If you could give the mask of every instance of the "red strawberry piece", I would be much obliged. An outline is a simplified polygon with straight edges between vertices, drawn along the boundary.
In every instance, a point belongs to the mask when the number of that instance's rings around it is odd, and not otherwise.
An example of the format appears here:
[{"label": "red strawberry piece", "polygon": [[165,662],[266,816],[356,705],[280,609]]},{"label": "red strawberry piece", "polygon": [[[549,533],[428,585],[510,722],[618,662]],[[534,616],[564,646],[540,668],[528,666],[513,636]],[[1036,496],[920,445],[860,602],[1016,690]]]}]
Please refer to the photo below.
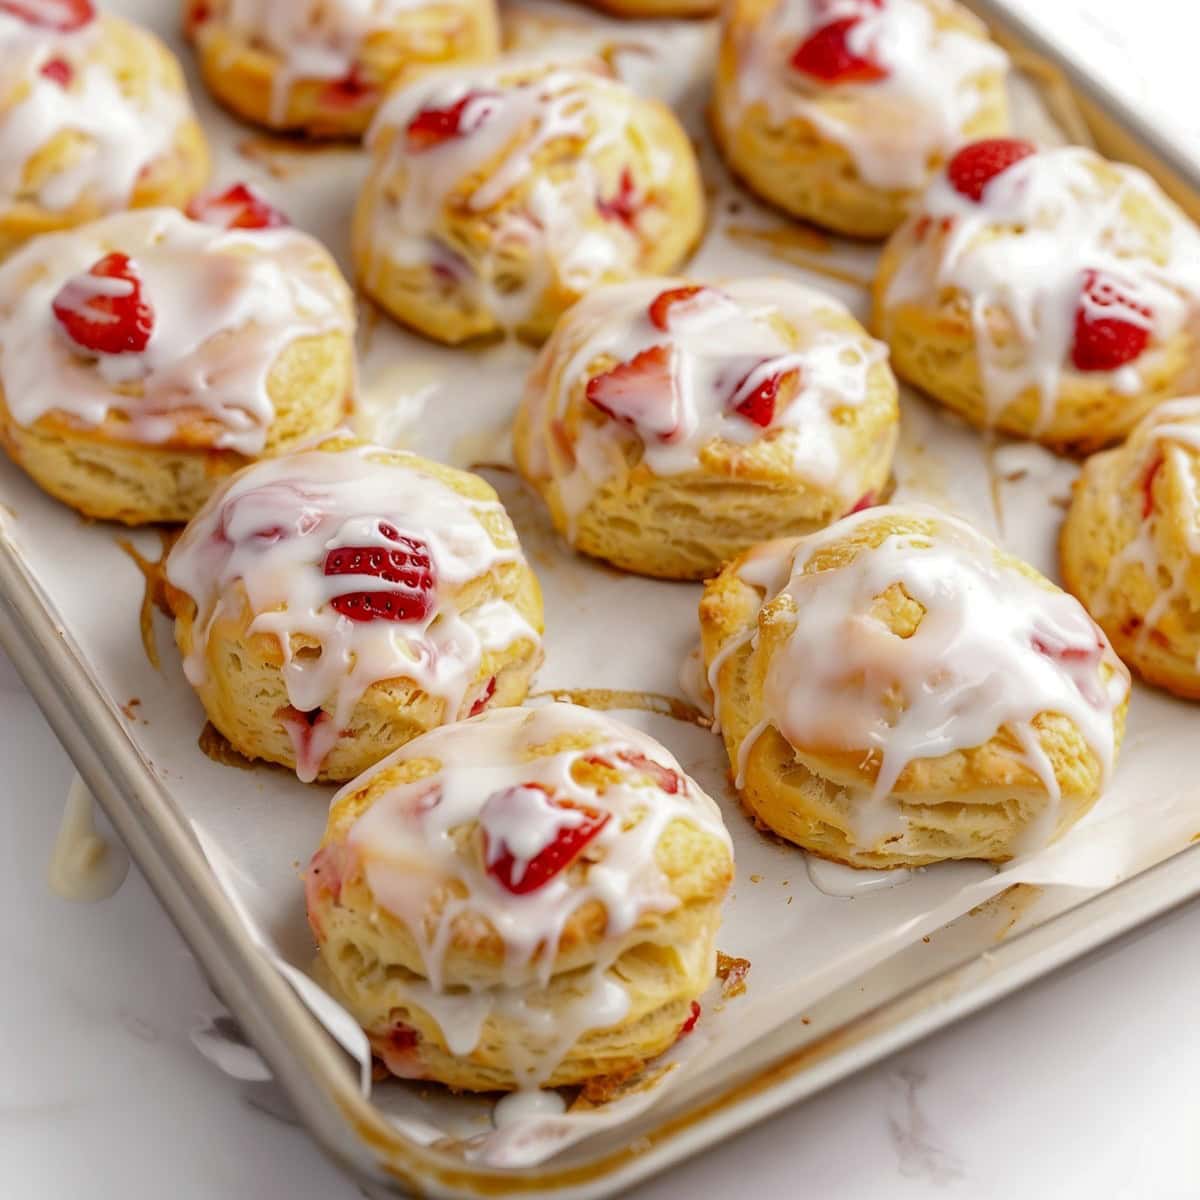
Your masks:
[{"label": "red strawberry piece", "polygon": [[1072,362],[1076,369],[1086,372],[1115,370],[1139,357],[1149,344],[1153,314],[1149,307],[1132,296],[1128,287],[1111,275],[1090,269],[1084,273],[1080,302],[1076,312]]},{"label": "red strawberry piece", "polygon": [[851,515],[867,509],[874,506],[876,502],[874,491],[867,491],[855,504],[846,515]]},{"label": "red strawberry piece", "polygon": [[64,88],[69,87],[74,75],[74,71],[71,65],[66,60],[59,58],[54,58],[46,61],[40,68],[40,74]]},{"label": "red strawberry piece", "polygon": [[85,272],[72,278],[61,288],[52,301],[53,312],[66,334],[74,344],[86,350],[103,354],[139,353],[145,349],[150,339],[154,322],[153,308],[142,299],[141,282],[134,263],[123,253],[109,253]]},{"label": "red strawberry piece", "polygon": [[286,216],[267,201],[257,190],[239,181],[219,193],[210,193],[194,198],[187,207],[187,215],[193,219],[227,229],[262,229],[286,227],[291,224]]},{"label": "red strawberry piece", "polygon": [[767,428],[774,419],[781,387],[798,377],[798,371],[794,370],[774,374],[753,382],[759,368],[756,367],[743,378],[734,391],[730,402],[732,410],[758,426]]},{"label": "red strawberry piece", "polygon": [[391,1049],[397,1052],[401,1052],[413,1049],[419,1043],[419,1036],[416,1030],[402,1022],[397,1022],[389,1032],[388,1039]]},{"label": "red strawberry piece", "polygon": [[474,132],[489,118],[495,108],[498,97],[496,93],[485,91],[471,91],[454,103],[444,107],[423,109],[412,118],[406,128],[406,145],[409,153],[420,153]]},{"label": "red strawberry piece", "polygon": [[388,523],[380,523],[379,529],[384,538],[395,543],[394,547],[372,546],[344,546],[329,550],[322,569],[326,576],[346,575],[365,576],[397,585],[394,589],[352,591],[334,597],[330,602],[336,611],[354,621],[365,622],[378,619],[402,622],[424,620],[432,609],[436,583],[432,561],[426,545],[419,540],[402,535]]},{"label": "red strawberry piece", "polygon": [[655,345],[641,352],[633,358],[588,381],[586,395],[588,401],[615,420],[645,434],[667,441],[677,434],[679,426],[677,397],[672,369],[672,351],[668,345]]},{"label": "red strawberry piece", "polygon": [[[610,814],[567,802],[558,802],[546,797],[552,806],[580,815],[575,824],[559,826],[553,840],[525,863],[523,874],[517,870],[518,860],[504,840],[494,848],[486,832],[484,836],[484,854],[488,872],[510,893],[522,895],[538,890],[569,866],[596,837],[608,822]],[[517,788],[508,788],[489,797],[485,805],[510,803],[515,793],[522,791],[546,792],[540,785],[528,784]]]},{"label": "red strawberry piece", "polygon": [[619,760],[653,778],[656,784],[663,792],[673,795],[677,794],[682,790],[683,782],[681,776],[676,772],[638,752],[627,751],[616,754]]},{"label": "red strawberry piece", "polygon": [[984,190],[991,181],[1017,163],[1036,153],[1036,147],[1026,140],[1011,138],[994,138],[980,140],[966,145],[951,158],[947,167],[947,174],[950,182],[957,192],[977,203],[982,201]]},{"label": "red strawberry piece", "polygon": [[474,701],[469,712],[469,716],[473,717],[482,712],[494,694],[496,689],[496,677],[492,676],[488,680],[481,695]]},{"label": "red strawberry piece", "polygon": [[689,285],[664,291],[651,302],[648,312],[651,321],[659,330],[669,331],[672,308],[678,305],[686,305],[697,297],[710,292],[710,289],[701,285]]},{"label": "red strawberry piece", "polygon": [[1142,516],[1143,520],[1148,519],[1154,510],[1155,505],[1153,491],[1155,481],[1165,462],[1164,458],[1160,455],[1152,462],[1142,478],[1141,485],[1143,495]]},{"label": "red strawberry piece", "polygon": [[848,35],[861,21],[860,17],[852,16],[835,20],[818,29],[797,47],[791,58],[791,66],[802,73],[827,84],[878,82],[889,75],[887,67],[866,56],[860,55],[850,49]]},{"label": "red strawberry piece", "polygon": [[93,20],[96,14],[92,0],[0,0],[0,12],[7,13],[37,27],[52,29],[61,32],[72,32],[81,28]]},{"label": "red strawberry piece", "polygon": [[376,102],[379,95],[379,88],[363,79],[360,66],[356,63],[345,76],[330,82],[321,90],[321,102],[330,107],[344,109],[352,109]]},{"label": "red strawberry piece", "polygon": [[596,203],[597,209],[605,219],[619,221],[632,230],[635,226],[637,217],[644,205],[638,196],[630,168],[624,167],[619,177],[617,190],[611,198],[598,197]]},{"label": "red strawberry piece", "polygon": [[702,1010],[698,1001],[692,1001],[689,1015],[681,1027],[677,1036],[677,1040],[681,1039],[691,1033],[695,1027],[701,1015]]}]

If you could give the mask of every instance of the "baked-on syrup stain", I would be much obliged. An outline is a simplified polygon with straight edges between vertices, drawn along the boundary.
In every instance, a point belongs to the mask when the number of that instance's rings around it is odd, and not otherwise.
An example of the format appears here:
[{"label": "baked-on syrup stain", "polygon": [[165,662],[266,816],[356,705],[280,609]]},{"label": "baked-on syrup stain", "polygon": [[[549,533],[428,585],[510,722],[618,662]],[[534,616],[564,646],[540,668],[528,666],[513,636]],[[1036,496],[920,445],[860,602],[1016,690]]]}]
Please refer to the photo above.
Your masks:
[{"label": "baked-on syrup stain", "polygon": [[567,702],[598,711],[633,710],[659,714],[706,729],[711,728],[711,719],[696,706],[685,700],[669,695],[643,691],[587,688],[581,689],[562,688],[530,693],[528,700],[550,699],[561,702]]},{"label": "baked-on syrup stain", "polygon": [[745,993],[747,985],[746,981],[751,967],[751,961],[741,957],[729,956],[718,950],[716,974],[722,983],[722,999],[731,999]]},{"label": "baked-on syrup stain", "polygon": [[159,560],[150,560],[144,557],[128,539],[118,537],[117,544],[133,561],[143,576],[144,589],[139,616],[139,622],[142,644],[148,660],[155,669],[160,669],[160,661],[153,626],[153,615],[155,607],[169,618],[173,616],[166,602],[164,565],[168,552],[182,530],[159,528],[158,532],[161,542],[161,552]]},{"label": "baked-on syrup stain", "polygon": [[206,722],[197,740],[198,747],[209,759],[222,765],[245,770],[253,770],[258,764],[240,753],[210,722]]},{"label": "baked-on syrup stain", "polygon": [[731,223],[724,227],[724,233],[734,242],[752,249],[771,251],[773,255],[801,268],[837,281],[849,284],[865,291],[870,289],[871,283],[869,278],[820,257],[829,253],[831,244],[827,236],[814,229],[801,226],[775,229],[766,229]]}]

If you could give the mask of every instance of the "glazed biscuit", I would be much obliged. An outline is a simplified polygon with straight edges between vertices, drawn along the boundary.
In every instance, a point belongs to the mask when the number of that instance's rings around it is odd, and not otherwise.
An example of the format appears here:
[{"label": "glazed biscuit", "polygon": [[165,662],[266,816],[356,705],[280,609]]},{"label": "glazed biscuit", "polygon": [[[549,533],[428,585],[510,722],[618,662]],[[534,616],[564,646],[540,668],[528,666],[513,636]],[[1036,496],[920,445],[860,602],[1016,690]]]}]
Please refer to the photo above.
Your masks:
[{"label": "glazed biscuit", "polygon": [[814,535],[763,545],[734,561],[706,589],[700,610],[703,651],[719,721],[743,804],[758,823],[806,850],[860,868],[919,866],[949,859],[1005,860],[1058,838],[1093,806],[1109,779],[1123,733],[1130,675],[1081,604],[957,519],[917,505],[860,512]]},{"label": "glazed biscuit", "polygon": [[699,1017],[698,997],[713,980],[721,903],[733,876],[732,849],[717,808],[658,742],[600,713],[556,702],[539,708],[496,710],[420,737],[344,788],[334,799],[325,836],[306,873],[307,911],[331,988],[366,1029],[377,1055],[394,1074],[470,1091],[504,1091],[580,1084],[597,1077],[626,1075],[673,1044]]},{"label": "glazed biscuit", "polygon": [[952,0],[733,0],[723,12],[715,90],[710,111],[712,127],[729,166],[755,193],[793,215],[850,236],[876,238],[893,232],[935,172],[961,143],[1007,131],[1006,55],[988,39],[985,26]]},{"label": "glazed biscuit", "polygon": [[90,517],[126,522],[184,521],[194,514],[217,483],[256,457],[279,452],[341,423],[354,388],[353,309],[350,292],[328,252],[310,236],[283,226],[281,216],[243,186],[206,201],[202,209],[221,224],[189,219],[174,209],[151,209],[119,214],[32,242],[0,266],[0,439],[9,455],[46,491]]},{"label": "glazed biscuit", "polygon": [[187,527],[166,561],[167,593],[186,674],[216,729],[243,755],[291,767],[302,780],[345,781],[423,732],[486,708],[521,703],[541,658],[542,602],[536,579],[526,563],[509,519],[491,487],[477,476],[339,435],[301,452],[260,461],[225,483]]},{"label": "glazed biscuit", "polygon": [[545,499],[556,527],[577,549],[643,575],[685,579],[706,577],[758,541],[818,529],[855,508],[877,502],[888,483],[898,426],[897,390],[885,354],[839,302],[806,286],[780,279],[743,279],[710,286],[659,278],[600,287],[566,312],[535,366],[513,429],[517,466]]},{"label": "glazed biscuit", "polygon": [[1017,139],[996,139],[970,145],[958,153],[884,251],[874,289],[874,329],[890,346],[897,374],[976,425],[1036,440],[1059,451],[1085,454],[1121,438],[1159,401],[1195,390],[1200,372],[1197,314],[1200,297],[1200,233],[1145,173],[1077,147],[1040,150]]},{"label": "glazed biscuit", "polygon": [[557,66],[542,60],[513,59],[493,68],[435,72],[391,95],[368,138],[374,163],[356,210],[353,232],[354,261],[362,288],[391,315],[428,336],[449,343],[510,331],[535,342],[547,337],[561,313],[579,297],[602,284],[673,269],[686,257],[702,232],[704,205],[698,168],[690,142],[670,110],[657,101],[641,98],[608,76],[600,63]]},{"label": "glazed biscuit", "polygon": [[364,133],[388,89],[433,66],[493,59],[498,51],[498,21],[495,0],[310,0],[184,0],[184,29],[195,48],[204,81],[216,99],[241,118],[274,130],[323,137],[358,138]]},{"label": "glazed biscuit", "polygon": [[0,7],[0,259],[33,236],[74,227],[119,210],[163,205],[182,206],[203,186],[210,166],[207,147],[189,100],[179,64],[160,41],[147,32],[116,17],[100,16],[88,0],[71,0],[65,3]]},{"label": "glazed biscuit", "polygon": [[1164,402],[1151,411],[1122,446],[1089,458],[1077,483],[1060,542],[1060,559],[1065,583],[1104,629],[1120,654],[1145,680],[1189,699],[1200,699],[1200,399],[1190,397]]}]

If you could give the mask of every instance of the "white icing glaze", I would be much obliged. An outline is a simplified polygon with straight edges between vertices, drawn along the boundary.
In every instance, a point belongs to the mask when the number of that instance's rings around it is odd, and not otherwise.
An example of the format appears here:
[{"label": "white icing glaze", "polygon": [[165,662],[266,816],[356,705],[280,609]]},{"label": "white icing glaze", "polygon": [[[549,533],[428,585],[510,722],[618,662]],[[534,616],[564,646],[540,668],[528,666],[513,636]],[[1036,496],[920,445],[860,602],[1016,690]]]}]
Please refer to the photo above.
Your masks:
[{"label": "white icing glaze", "polygon": [[[383,129],[396,130],[387,159],[375,166],[385,180],[400,174],[403,182],[379,190],[371,239],[375,255],[403,267],[432,265],[449,273],[458,287],[510,328],[529,316],[544,290],[555,281],[582,292],[614,273],[634,269],[639,239],[618,219],[596,228],[597,201],[606,198],[594,162],[599,154],[628,142],[630,126],[642,101],[624,85],[582,68],[559,68],[519,58],[496,67],[439,69],[394,92],[381,108],[367,142],[377,148]],[[487,248],[471,263],[438,239],[446,198],[464,185],[469,189],[454,201],[495,223]],[[449,108],[474,93],[461,114],[460,135],[416,152],[408,150],[405,130],[420,111]],[[540,150],[567,139],[587,139],[583,150],[571,150],[572,170],[551,176],[533,167]],[[668,186],[675,166],[674,157],[649,146],[649,188]],[[527,259],[528,278],[517,288],[507,276],[505,259],[515,254]],[[523,203],[489,213],[519,187],[525,189]]]},{"label": "white icing glaze", "polygon": [[272,80],[271,121],[278,123],[284,120],[291,91],[296,82],[341,80],[350,77],[359,65],[363,44],[371,35],[397,27],[404,14],[423,7],[428,0],[230,0],[221,20],[232,32],[268,50],[278,61]]},{"label": "white icing glaze", "polygon": [[99,901],[117,893],[128,872],[130,858],[122,845],[100,835],[95,826],[95,801],[80,777],[75,775],[68,790],[64,812],[47,874],[51,888],[64,899],[75,901]]},{"label": "white icing glaze", "polygon": [[[49,412],[65,413],[83,427],[97,427],[113,413],[127,418],[121,437],[150,445],[169,442],[181,423],[201,417],[220,426],[212,445],[250,455],[261,453],[275,411],[266,384],[277,357],[296,339],[335,331],[352,332],[349,291],[328,266],[328,257],[310,236],[291,229],[225,231],[164,208],[118,214],[73,230],[35,239],[0,266],[0,385],[15,421],[27,427]],[[66,338],[51,305],[57,293],[68,283],[76,306],[90,294],[128,292],[128,282],[86,276],[89,268],[113,249],[129,255],[141,280],[142,298],[155,312],[150,340],[143,353],[89,354]]]},{"label": "white icing glaze", "polygon": [[[931,509],[877,507],[791,543],[781,542],[751,561],[743,579],[765,589],[764,604],[785,593],[795,605],[794,627],[768,663],[763,690],[764,721],[743,741],[742,752],[770,724],[795,747],[822,747],[874,755],[879,765],[873,789],[853,795],[857,840],[868,851],[903,831],[903,817],[891,792],[909,763],[983,745],[1004,728],[1011,732],[1051,801],[1037,834],[1045,841],[1055,830],[1059,785],[1032,723],[1040,713],[1059,713],[1072,721],[1093,753],[1107,782],[1115,755],[1114,712],[1129,693],[1129,675],[1081,604],[1068,594],[1050,590],[996,560],[995,546],[964,522]],[[937,520],[937,534],[892,533],[877,548],[860,550],[851,563],[833,569],[805,571],[814,556],[864,523],[909,516]],[[914,634],[900,638],[870,613],[874,600],[895,584],[926,609]],[[734,641],[742,644],[758,635],[754,629]],[[1112,668],[1107,682],[1101,664]]]},{"label": "white icing glaze", "polygon": [[[1182,530],[1184,541],[1183,563],[1170,560],[1159,548],[1160,524],[1165,516],[1156,504],[1144,512],[1135,537],[1110,559],[1104,592],[1099,599],[1105,612],[1113,607],[1112,595],[1127,567],[1138,564],[1157,588],[1156,598],[1143,617],[1137,640],[1143,644],[1188,586],[1190,574],[1200,562],[1200,488],[1194,485],[1180,489],[1183,511],[1169,516],[1173,530]],[[1112,492],[1108,498],[1111,505],[1142,504],[1149,495],[1151,471],[1173,469],[1185,480],[1193,479],[1192,457],[1200,454],[1200,397],[1185,397],[1161,403],[1141,423],[1120,452],[1130,465],[1121,490]],[[1195,663],[1200,669],[1200,654]]]},{"label": "white icing glaze", "polygon": [[[671,911],[679,904],[655,859],[655,848],[671,822],[684,820],[731,848],[717,806],[684,775],[677,761],[654,740],[597,712],[557,702],[533,709],[493,709],[467,722],[435,729],[401,748],[346,788],[333,802],[392,765],[435,757],[442,765],[435,775],[388,789],[352,826],[346,839],[378,904],[404,923],[420,947],[427,981],[404,985],[405,992],[437,1021],[452,1053],[467,1054],[475,1047],[489,1012],[518,1024],[524,1036],[506,1044],[510,1066],[525,1087],[543,1083],[582,1033],[621,1021],[630,1003],[623,985],[608,969],[643,916]],[[523,854],[547,845],[565,821],[546,803],[508,805],[514,790],[536,793],[609,818],[582,853],[588,869],[580,878],[564,870],[522,895],[508,890],[453,836],[466,824],[477,821],[490,836],[515,837]],[[574,1000],[554,1010],[535,1002],[530,986],[547,986],[553,974],[559,939],[573,912],[598,901],[607,913],[606,934],[593,964],[582,974]],[[474,914],[487,920],[504,941],[506,953],[501,985],[464,992],[445,977],[444,959],[454,922]],[[674,793],[646,780],[608,782],[601,791],[572,777],[573,765],[585,758],[601,758],[634,771],[646,760],[650,777],[672,781]],[[570,734],[601,735],[595,744],[531,756],[531,751]],[[460,882],[466,894],[446,899],[449,881]]]},{"label": "white icing glaze", "polygon": [[[1009,403],[1029,388],[1041,394],[1040,427],[1053,417],[1061,378],[1068,369],[1085,272],[1093,269],[1120,280],[1123,293],[1152,309],[1151,347],[1172,337],[1186,323],[1194,323],[1200,299],[1200,233],[1141,170],[1121,164],[1106,164],[1121,177],[1115,187],[1096,172],[1103,160],[1079,146],[1040,150],[992,178],[978,203],[956,191],[944,173],[933,182],[913,219],[950,223],[945,239],[929,236],[915,246],[891,282],[884,302],[889,309],[911,301],[932,303],[945,288],[957,289],[970,304],[989,418],[995,419]],[[1122,206],[1132,201],[1150,208],[1166,239],[1166,261],[1159,265],[1146,251],[1143,238]],[[999,309],[1009,315],[1024,352],[996,343],[988,319]],[[1136,360],[1118,371],[1106,373],[1117,390],[1136,395],[1143,381]],[[1113,304],[1104,314],[1144,326],[1145,315]]]},{"label": "white icing glaze", "polygon": [[[739,47],[734,111],[720,117],[727,126],[735,125],[745,108],[761,102],[775,127],[799,118],[811,124],[824,137],[845,148],[865,182],[884,189],[918,189],[928,181],[931,161],[944,158],[963,141],[963,128],[981,106],[980,78],[1007,70],[1007,58],[995,44],[967,34],[937,27],[934,14],[950,7],[944,0],[887,0],[880,9],[862,0],[782,0],[757,27],[747,31]],[[848,49],[887,68],[887,78],[872,82],[829,85],[795,70],[789,61],[799,45],[824,26],[846,17],[859,17],[859,23],[848,33]]]},{"label": "white icing glaze", "polygon": [[549,1117],[559,1116],[565,1111],[566,1105],[561,1095],[551,1091],[519,1091],[508,1094],[498,1101],[493,1111],[493,1123],[497,1129],[504,1129],[528,1120]]},{"label": "white icing glaze", "polygon": [[[55,211],[66,209],[86,197],[104,209],[119,209],[128,203],[140,172],[171,150],[180,125],[192,115],[184,93],[153,84],[140,95],[125,94],[112,70],[97,59],[96,50],[106,35],[103,20],[96,20],[68,34],[30,24],[0,11],[0,203],[11,204],[25,192],[24,174],[32,158],[57,135],[71,131],[85,139],[66,161],[40,184],[34,198],[41,207]],[[42,71],[51,62],[66,64],[71,76],[65,85]]]},{"label": "white icing glaze", "polygon": [[[253,615],[250,632],[275,635],[279,643],[299,760],[297,772],[303,780],[313,778],[367,688],[383,680],[405,677],[444,702],[445,720],[458,717],[485,651],[502,649],[520,640],[540,641],[536,632],[511,604],[494,598],[460,610],[457,595],[462,586],[521,556],[519,546],[497,547],[480,520],[489,513],[503,512],[498,502],[470,501],[416,468],[376,460],[381,448],[365,445],[332,452],[314,450],[256,463],[216,493],[189,525],[166,561],[167,580],[196,600],[194,648],[183,664],[189,680],[198,685],[206,678],[205,654],[212,624],[236,603],[234,584],[241,583]],[[365,574],[322,574],[328,552],[342,546],[396,547],[381,531],[381,523],[426,546],[436,583],[427,614],[420,619],[355,621],[341,614],[330,605],[336,596],[354,592],[396,591],[399,585]],[[293,653],[292,638],[315,638],[321,654]],[[324,710],[307,733],[301,714]]]},{"label": "white icing glaze", "polygon": [[[630,384],[622,407],[636,422],[584,419],[572,448],[575,459],[557,479],[567,518],[574,519],[604,483],[626,467],[621,445],[633,437],[643,445],[642,461],[659,477],[698,470],[702,448],[716,440],[744,446],[767,436],[788,446],[797,475],[814,486],[835,490],[849,506],[861,497],[863,485],[854,462],[847,461],[835,412],[860,406],[866,400],[870,370],[887,356],[886,346],[863,335],[827,327],[820,315],[849,316],[837,301],[796,282],[763,278],[724,282],[670,308],[667,332],[652,322],[648,309],[657,296],[685,283],[669,279],[645,279],[605,286],[584,297],[564,319],[543,353],[543,364],[566,357],[553,389],[542,386],[551,372],[535,370],[526,398],[535,435],[530,456],[532,473],[546,479],[556,474],[556,457],[545,441],[564,417],[580,381],[601,356],[625,363],[654,346],[670,347],[670,387]],[[788,403],[777,406],[770,426],[762,427],[736,411],[736,406],[768,378],[799,372],[799,391]]]},{"label": "white icing glaze", "polygon": [[874,870],[851,867],[825,859],[811,853],[805,853],[807,875],[812,885],[819,891],[828,896],[841,899],[850,899],[903,885],[911,880],[913,872],[905,867],[886,870]]}]

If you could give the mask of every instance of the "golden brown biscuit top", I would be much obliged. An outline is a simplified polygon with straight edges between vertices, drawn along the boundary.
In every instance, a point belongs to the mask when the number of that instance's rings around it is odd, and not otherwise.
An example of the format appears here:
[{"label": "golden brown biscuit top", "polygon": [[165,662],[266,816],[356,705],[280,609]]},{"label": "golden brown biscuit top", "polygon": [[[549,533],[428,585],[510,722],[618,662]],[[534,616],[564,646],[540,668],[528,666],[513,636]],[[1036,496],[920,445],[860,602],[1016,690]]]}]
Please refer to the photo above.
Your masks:
[{"label": "golden brown biscuit top", "polygon": [[[445,949],[473,923],[503,940],[503,960],[519,974],[536,958],[549,975],[565,930],[580,910],[599,909],[601,941],[615,947],[645,918],[674,911],[687,900],[718,901],[728,881],[731,844],[717,808],[659,743],[601,713],[555,702],[538,708],[490,710],[468,721],[434,730],[409,743],[342,790],[332,804],[329,833],[309,878],[312,888],[330,890],[332,872],[342,881],[361,874],[375,902],[405,925],[422,949],[426,977],[438,988]],[[693,831],[686,842],[674,834],[678,825]],[[713,860],[723,869],[710,871],[698,858]]]},{"label": "golden brown biscuit top", "polygon": [[[117,19],[99,17],[90,3],[79,0],[54,0],[50,3],[28,6],[30,16],[0,10],[0,206],[29,201],[53,212],[68,209],[85,196],[105,210],[127,205],[141,171],[171,150],[180,126],[193,115],[181,82],[173,73],[166,79],[152,50],[166,57],[167,52],[151,42],[149,36]],[[37,157],[63,137],[70,138],[50,164]],[[39,164],[36,184],[29,177],[34,160]]]},{"label": "golden brown biscuit top", "polygon": [[525,565],[513,528],[492,489],[481,479],[406,453],[334,437],[315,449],[260,461],[238,473],[214,493],[173,547],[165,566],[175,611],[191,623],[191,646],[183,667],[194,685],[206,680],[209,637],[222,620],[245,623],[247,632],[277,639],[290,706],[283,718],[296,746],[297,774],[312,780],[367,687],[386,679],[413,679],[427,694],[444,698],[448,713],[457,713],[487,651],[503,649],[525,638],[537,643],[541,636],[509,600],[487,592],[486,579],[507,564]]},{"label": "golden brown biscuit top", "polygon": [[1104,635],[1077,600],[1001,550],[961,520],[919,506],[872,508],[807,537],[773,544],[747,554],[733,569],[740,581],[763,591],[761,609],[709,665],[714,672],[731,649],[752,639],[762,659],[762,726],[773,725],[798,751],[854,766],[870,760],[875,768],[871,802],[880,810],[903,772],[912,763],[982,746],[1004,729],[1014,735],[1028,765],[1052,798],[1060,794],[1054,767],[1041,748],[1033,722],[1043,713],[1059,714],[1074,724],[1107,777],[1117,753],[1114,716],[1128,698],[1130,678]]},{"label": "golden brown biscuit top", "polygon": [[278,357],[298,338],[353,331],[351,294],[326,250],[311,237],[291,228],[225,229],[164,208],[123,213],[32,241],[0,266],[0,386],[12,417],[24,427],[53,412],[84,428],[96,428],[117,417],[122,440],[150,444],[168,443],[181,423],[198,422],[211,429],[211,445],[249,455],[261,453],[275,410],[267,382]]},{"label": "golden brown biscuit top", "polygon": [[[985,102],[981,81],[991,78],[997,87],[1008,65],[1005,54],[988,40],[983,25],[951,0],[743,0],[731,8],[729,33],[735,49],[736,77],[731,94],[740,110],[761,103],[775,126],[799,118],[812,125],[820,135],[844,147],[865,181],[882,189],[915,189],[927,183],[930,167],[961,143],[965,126]],[[722,114],[721,120],[732,126],[738,114]]]}]

